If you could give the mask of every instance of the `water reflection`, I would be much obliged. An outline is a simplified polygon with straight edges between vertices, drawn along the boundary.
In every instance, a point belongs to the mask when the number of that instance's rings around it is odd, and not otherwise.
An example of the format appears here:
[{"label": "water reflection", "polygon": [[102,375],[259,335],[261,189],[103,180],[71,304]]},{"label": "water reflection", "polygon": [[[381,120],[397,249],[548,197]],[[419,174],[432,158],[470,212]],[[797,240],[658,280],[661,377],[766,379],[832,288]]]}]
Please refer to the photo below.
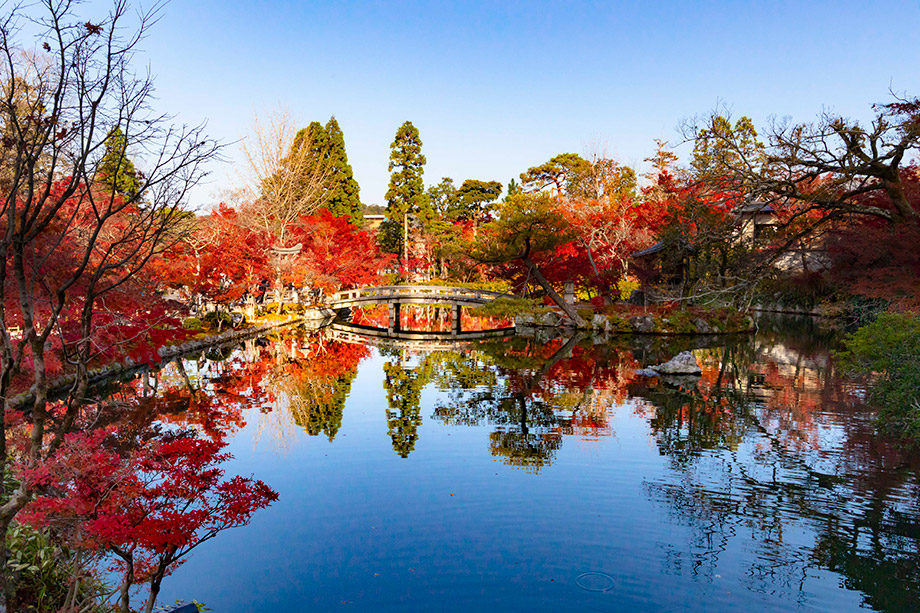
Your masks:
[{"label": "water reflection", "polygon": [[917,610],[920,560],[916,459],[908,457],[894,442],[878,439],[864,407],[860,406],[836,371],[821,337],[782,334],[767,330],[755,339],[705,352],[703,380],[691,390],[660,387],[633,391],[647,400],[641,414],[648,419],[660,453],[670,460],[671,471],[662,479],[646,481],[647,496],[666,508],[670,521],[691,528],[691,537],[684,545],[669,544],[666,554],[667,571],[710,581],[716,576],[723,556],[749,546],[754,554],[743,557],[745,585],[750,591],[780,595],[790,602],[806,603],[811,596],[808,580],[818,568],[842,574],[846,587],[863,592],[866,605],[878,610]]},{"label": "water reflection", "polygon": [[[136,382],[139,397],[158,397],[164,421],[196,426],[212,437],[229,437],[255,415],[264,434],[289,442],[299,432],[337,442],[352,385],[363,362],[377,353],[382,359],[380,407],[386,416],[377,433],[400,458],[409,458],[430,428],[461,428],[488,441],[488,452],[504,465],[542,476],[563,463],[573,439],[600,444],[615,435],[615,423],[640,424],[665,467],[641,475],[643,496],[654,505],[660,521],[677,529],[655,543],[662,575],[709,585],[730,571],[745,590],[804,605],[814,604],[817,579],[835,572],[844,588],[858,591],[869,608],[894,611],[920,609],[920,514],[917,458],[892,441],[876,437],[868,411],[828,357],[835,337],[818,329],[792,328],[787,320],[780,328],[764,321],[757,337],[692,339],[626,338],[603,342],[576,334],[553,339],[516,337],[437,351],[405,344],[372,350],[324,332],[298,331],[248,342],[226,355],[206,355],[174,362]],[[694,348],[704,367],[700,380],[678,386],[634,376],[635,369],[664,360],[685,348]]]}]

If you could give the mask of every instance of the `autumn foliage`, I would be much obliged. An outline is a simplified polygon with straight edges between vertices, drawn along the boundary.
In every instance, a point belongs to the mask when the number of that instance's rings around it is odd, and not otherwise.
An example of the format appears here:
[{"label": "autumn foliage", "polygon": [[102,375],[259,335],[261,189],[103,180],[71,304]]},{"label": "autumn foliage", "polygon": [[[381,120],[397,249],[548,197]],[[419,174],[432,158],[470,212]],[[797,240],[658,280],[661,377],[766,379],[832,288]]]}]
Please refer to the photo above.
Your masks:
[{"label": "autumn foliage", "polygon": [[130,586],[147,581],[151,584],[150,610],[165,576],[174,570],[191,550],[226,529],[246,524],[254,512],[277,500],[277,494],[261,481],[237,476],[226,478],[220,465],[231,457],[221,451],[226,443],[199,438],[190,432],[157,433],[126,450],[115,431],[99,429],[68,434],[57,454],[40,466],[22,471],[20,475],[39,494],[20,514],[20,521],[39,527],[48,527],[68,546],[115,557],[115,566],[122,575],[122,606],[127,610]]}]

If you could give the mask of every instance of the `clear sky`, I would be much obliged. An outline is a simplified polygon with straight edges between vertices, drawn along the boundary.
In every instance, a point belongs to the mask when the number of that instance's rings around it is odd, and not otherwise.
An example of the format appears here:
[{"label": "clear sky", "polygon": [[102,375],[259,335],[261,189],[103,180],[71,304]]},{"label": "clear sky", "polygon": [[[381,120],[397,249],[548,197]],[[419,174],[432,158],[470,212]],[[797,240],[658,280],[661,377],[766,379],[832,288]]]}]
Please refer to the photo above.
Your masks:
[{"label": "clear sky", "polygon": [[[230,143],[244,134],[254,114],[284,104],[303,125],[335,115],[344,131],[347,152],[365,204],[384,203],[389,147],[398,126],[408,118],[419,129],[428,163],[425,170],[426,186],[450,175],[457,184],[468,178],[507,182],[522,171],[562,152],[586,153],[596,141],[621,162],[645,169],[642,160],[653,152],[656,137],[677,144],[679,121],[725,103],[736,116],[749,115],[760,128],[771,115],[809,121],[824,109],[864,120],[871,115],[870,104],[889,100],[888,89],[920,96],[920,1],[783,2],[409,2],[172,0],[144,43],[141,60],[151,63],[161,108],[192,124],[207,119],[211,136]],[[212,181],[194,192],[192,205],[207,207],[236,175],[231,163],[214,165]],[[239,160],[238,146],[229,146],[228,157]],[[689,146],[676,149],[686,159]]]}]

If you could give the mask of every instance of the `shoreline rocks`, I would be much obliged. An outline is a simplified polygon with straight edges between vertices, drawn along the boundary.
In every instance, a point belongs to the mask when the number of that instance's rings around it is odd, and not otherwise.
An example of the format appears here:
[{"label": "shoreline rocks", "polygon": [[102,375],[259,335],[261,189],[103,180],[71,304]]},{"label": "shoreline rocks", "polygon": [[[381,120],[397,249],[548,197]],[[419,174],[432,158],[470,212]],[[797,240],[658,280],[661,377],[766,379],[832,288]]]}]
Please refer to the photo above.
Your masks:
[{"label": "shoreline rocks", "polygon": [[[628,312],[621,314],[613,313],[609,314],[595,313],[587,309],[587,313],[579,313],[587,325],[583,328],[608,335],[619,334],[657,335],[661,336],[698,335],[719,335],[755,332],[756,328],[753,318],[748,315],[732,312],[725,314],[715,311],[707,316],[705,312],[691,311],[649,312],[630,316]],[[575,329],[573,322],[559,312],[552,310],[545,312],[522,312],[515,315],[514,322],[516,328],[558,328]]]}]

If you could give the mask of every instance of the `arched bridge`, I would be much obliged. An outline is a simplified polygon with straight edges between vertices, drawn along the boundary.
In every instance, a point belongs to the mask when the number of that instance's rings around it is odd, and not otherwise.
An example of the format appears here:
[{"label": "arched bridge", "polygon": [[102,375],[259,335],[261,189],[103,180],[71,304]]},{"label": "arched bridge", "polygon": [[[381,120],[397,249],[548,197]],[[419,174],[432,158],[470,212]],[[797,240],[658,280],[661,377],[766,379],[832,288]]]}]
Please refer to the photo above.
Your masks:
[{"label": "arched bridge", "polygon": [[453,334],[459,334],[461,330],[461,307],[480,306],[498,298],[510,295],[498,292],[476,289],[446,286],[423,286],[401,285],[395,286],[369,287],[340,291],[331,296],[328,303],[331,308],[338,309],[385,304],[389,304],[388,332],[392,333],[400,330],[399,305],[404,304],[448,305],[452,306]]}]

